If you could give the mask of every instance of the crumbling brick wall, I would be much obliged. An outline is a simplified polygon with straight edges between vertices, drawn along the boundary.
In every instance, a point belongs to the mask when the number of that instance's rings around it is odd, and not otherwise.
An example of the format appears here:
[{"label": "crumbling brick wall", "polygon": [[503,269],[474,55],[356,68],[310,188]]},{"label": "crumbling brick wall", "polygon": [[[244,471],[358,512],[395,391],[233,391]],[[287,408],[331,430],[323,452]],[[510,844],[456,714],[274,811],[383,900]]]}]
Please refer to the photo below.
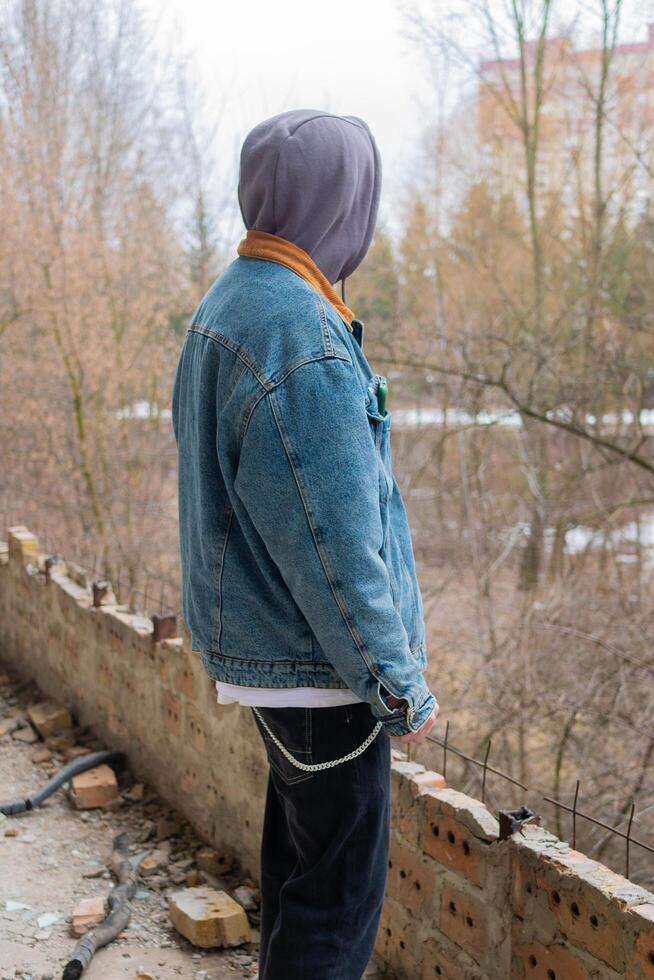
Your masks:
[{"label": "crumbling brick wall", "polygon": [[[393,815],[387,893],[376,947],[393,978],[429,980],[654,980],[654,895],[580,854],[541,827],[530,825],[501,842],[497,821],[483,804],[448,787],[440,775],[406,759],[393,748]],[[47,582],[36,539],[24,528],[13,528],[8,535],[8,547],[0,547],[0,658],[35,680],[47,694],[65,702],[83,724],[90,724],[111,746],[127,752],[133,769],[191,821],[208,841],[232,850],[255,878],[259,868],[259,839],[267,774],[264,751],[249,712],[236,707],[216,707],[215,690],[185,637],[154,642],[151,620],[129,614],[110,602],[93,609],[90,584],[74,566],[53,568]]]},{"label": "crumbling brick wall", "polygon": [[443,785],[441,776],[397,757],[393,763],[393,812],[391,854],[386,898],[377,945],[393,976],[416,980],[582,980],[654,979],[654,895],[578,852],[540,826],[528,824],[505,841],[500,841],[498,822],[482,803]]}]

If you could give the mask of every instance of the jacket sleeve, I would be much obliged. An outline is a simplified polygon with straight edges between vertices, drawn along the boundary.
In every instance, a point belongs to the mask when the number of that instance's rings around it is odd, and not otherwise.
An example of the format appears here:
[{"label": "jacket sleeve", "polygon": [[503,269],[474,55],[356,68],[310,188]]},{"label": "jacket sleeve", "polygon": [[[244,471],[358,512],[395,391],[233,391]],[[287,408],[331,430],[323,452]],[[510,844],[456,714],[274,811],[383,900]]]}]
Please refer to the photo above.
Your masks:
[{"label": "jacket sleeve", "polygon": [[[380,552],[383,540],[379,484],[379,462],[361,384],[352,363],[337,355],[322,357],[295,368],[285,379],[262,394],[250,415],[242,445],[234,488],[330,663],[352,691],[371,705],[372,712],[390,735],[402,735],[420,728],[437,704],[409,647],[408,636],[393,601],[388,571]],[[390,694],[408,703],[391,709],[383,699]]]}]

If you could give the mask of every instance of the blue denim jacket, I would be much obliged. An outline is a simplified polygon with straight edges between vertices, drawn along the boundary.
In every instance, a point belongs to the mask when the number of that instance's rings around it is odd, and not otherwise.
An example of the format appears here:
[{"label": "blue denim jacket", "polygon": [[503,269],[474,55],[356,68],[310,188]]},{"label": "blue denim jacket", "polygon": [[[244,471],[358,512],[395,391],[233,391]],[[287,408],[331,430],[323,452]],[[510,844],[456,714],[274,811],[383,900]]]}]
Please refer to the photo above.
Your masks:
[{"label": "blue denim jacket", "polygon": [[[377,400],[377,380],[362,350],[361,325],[355,320],[353,336],[332,304],[292,269],[273,261],[239,255],[218,278],[195,310],[178,360],[172,396],[172,417],[179,458],[178,490],[183,614],[207,673],[216,680],[247,686],[280,687],[308,686],[351,689],[368,703],[390,736],[418,730],[437,704],[423,677],[426,661],[423,609],[406,512],[392,468],[390,438],[391,414],[381,415]],[[384,701],[389,692],[409,703],[393,710]]]}]

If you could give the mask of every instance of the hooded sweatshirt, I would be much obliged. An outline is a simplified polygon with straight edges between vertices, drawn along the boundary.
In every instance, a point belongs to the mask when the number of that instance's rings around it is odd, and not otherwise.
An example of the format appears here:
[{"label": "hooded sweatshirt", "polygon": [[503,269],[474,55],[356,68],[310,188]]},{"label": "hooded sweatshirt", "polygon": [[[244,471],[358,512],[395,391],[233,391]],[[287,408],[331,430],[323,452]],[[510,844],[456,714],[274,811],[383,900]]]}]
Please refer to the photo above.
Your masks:
[{"label": "hooded sweatshirt", "polygon": [[346,279],[363,261],[371,242],[377,218],[381,186],[381,160],[377,145],[367,124],[357,116],[340,116],[318,110],[298,109],[288,111],[262,121],[248,134],[241,149],[238,195],[240,209],[247,230],[278,236],[306,252],[330,285]]}]

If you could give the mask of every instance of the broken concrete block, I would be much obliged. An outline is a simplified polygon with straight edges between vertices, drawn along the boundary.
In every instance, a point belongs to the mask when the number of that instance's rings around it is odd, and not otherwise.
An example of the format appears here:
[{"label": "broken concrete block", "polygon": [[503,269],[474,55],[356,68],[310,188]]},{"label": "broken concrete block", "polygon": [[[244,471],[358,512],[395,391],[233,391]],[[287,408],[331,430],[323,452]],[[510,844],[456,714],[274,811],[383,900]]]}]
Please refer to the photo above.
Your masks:
[{"label": "broken concrete block", "polygon": [[102,806],[118,797],[118,788],[115,773],[108,765],[103,764],[72,777],[72,798],[75,805],[78,809],[89,809]]},{"label": "broken concrete block", "polygon": [[70,713],[66,707],[51,701],[45,701],[27,708],[27,714],[32,724],[44,739],[72,728],[73,722]]},{"label": "broken concrete block", "polygon": [[46,746],[38,749],[33,753],[31,757],[31,761],[36,764],[46,762],[51,760],[52,754],[50,750]]},{"label": "broken concrete block", "polygon": [[169,914],[172,924],[193,945],[204,948],[219,946],[236,946],[250,941],[250,928],[245,910],[225,892],[205,887],[195,887],[173,893],[170,898]]},{"label": "broken concrete block", "polygon": [[86,932],[100,923],[106,917],[106,901],[103,895],[84,899],[78,903],[72,913],[71,930],[74,936],[82,936]]},{"label": "broken concrete block", "polygon": [[196,861],[199,869],[215,876],[219,876],[230,872],[233,866],[233,860],[230,856],[211,847],[206,846],[198,849],[196,853]]}]

